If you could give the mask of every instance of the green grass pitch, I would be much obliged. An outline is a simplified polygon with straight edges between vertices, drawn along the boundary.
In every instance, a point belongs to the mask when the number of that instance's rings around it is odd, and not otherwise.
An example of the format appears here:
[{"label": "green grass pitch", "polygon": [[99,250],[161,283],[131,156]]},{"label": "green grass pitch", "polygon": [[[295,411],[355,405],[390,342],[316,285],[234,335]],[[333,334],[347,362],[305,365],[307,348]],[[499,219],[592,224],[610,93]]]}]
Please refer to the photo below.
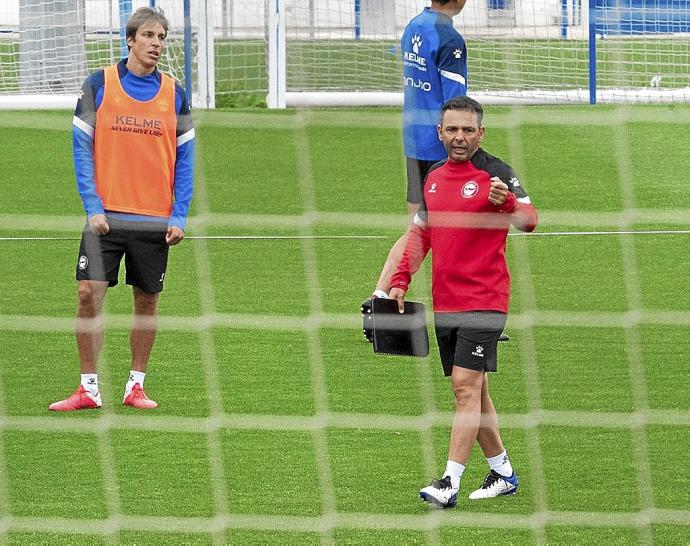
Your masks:
[{"label": "green grass pitch", "polygon": [[[350,110],[197,112],[197,187],[188,236],[256,236],[250,239],[189,239],[173,249],[161,305],[161,327],[150,363],[146,389],[161,405],[154,413],[140,413],[120,405],[128,369],[128,334],[131,294],[123,281],[107,295],[106,338],[100,374],[104,406],[100,412],[49,414],[47,405],[76,388],[78,369],[72,325],[76,301],[74,271],[82,214],[72,171],[70,112],[4,112],[0,118],[2,138],[0,215],[0,544],[549,544],[687,544],[690,540],[690,383],[689,234],[513,236],[507,246],[514,284],[508,343],[500,344],[499,373],[490,377],[505,442],[522,483],[514,497],[470,504],[465,496],[480,483],[487,467],[478,448],[472,453],[456,510],[430,511],[417,492],[444,467],[453,401],[435,350],[424,360],[375,356],[360,332],[359,303],[369,294],[389,247],[404,227],[405,196],[399,110],[387,109]],[[540,233],[690,229],[688,201],[690,106],[487,108],[485,148],[515,166],[541,215]],[[429,303],[429,264],[414,279],[411,297]],[[15,237],[57,237],[65,239],[21,241]]]}]

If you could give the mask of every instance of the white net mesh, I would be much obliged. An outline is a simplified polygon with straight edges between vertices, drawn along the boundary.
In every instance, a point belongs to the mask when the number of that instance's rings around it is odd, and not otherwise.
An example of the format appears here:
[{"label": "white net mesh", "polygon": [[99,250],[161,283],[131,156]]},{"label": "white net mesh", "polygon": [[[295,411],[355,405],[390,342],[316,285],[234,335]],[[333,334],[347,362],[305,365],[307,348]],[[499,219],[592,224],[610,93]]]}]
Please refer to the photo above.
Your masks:
[{"label": "white net mesh", "polygon": [[[463,12],[455,20],[455,25],[468,43],[469,54],[470,92],[519,99],[589,102],[590,67],[589,10],[582,2],[551,0],[490,0],[486,2],[468,2]],[[400,71],[397,41],[407,21],[421,10],[427,2],[399,0],[393,3],[363,0],[359,3],[289,2],[287,15],[288,55],[288,91],[399,91]],[[690,8],[677,2],[634,2],[624,5],[602,1],[596,6],[596,86],[600,101],[656,102],[687,99],[689,95],[688,60]]]},{"label": "white net mesh", "polygon": [[[294,148],[293,166],[288,160],[271,180],[271,199],[262,191],[255,200],[269,201],[265,213],[224,212],[209,188],[223,173],[204,170],[214,162],[199,160],[192,230],[201,238],[189,241],[200,309],[191,315],[181,307],[162,318],[160,348],[172,345],[175,358],[184,350],[177,333],[198,344],[199,366],[185,366],[186,382],[199,375],[208,411],[199,415],[140,415],[116,413],[111,399],[97,418],[55,419],[31,408],[8,410],[15,375],[35,391],[35,377],[25,376],[22,364],[4,359],[0,394],[0,536],[41,532],[100,535],[113,544],[123,531],[209,534],[215,543],[223,544],[232,530],[311,532],[323,543],[347,543],[339,532],[361,530],[360,541],[400,543],[390,533],[400,530],[418,533],[418,542],[454,544],[452,530],[478,528],[477,541],[498,528],[500,540],[547,543],[553,527],[575,528],[568,543],[587,541],[587,529],[612,528],[614,537],[627,536],[646,544],[653,542],[655,527],[666,525],[680,530],[667,542],[686,543],[690,512],[664,495],[669,483],[657,471],[668,467],[669,449],[657,453],[651,427],[689,428],[690,408],[653,403],[648,379],[670,370],[668,388],[655,388],[661,400],[686,387],[688,306],[682,290],[684,243],[690,218],[681,198],[671,206],[640,198],[659,177],[640,165],[640,148],[627,124],[636,123],[655,148],[650,125],[661,140],[690,121],[687,111],[620,107],[612,109],[515,109],[488,116],[491,130],[505,131],[505,152],[518,173],[530,173],[538,162],[559,163],[574,150],[557,148],[562,131],[581,130],[578,173],[551,172],[555,177],[530,192],[541,214],[543,235],[510,237],[516,311],[511,316],[510,356],[498,377],[513,373],[510,395],[525,398],[524,410],[500,411],[502,430],[523,434],[525,450],[513,460],[526,475],[520,494],[534,500],[527,510],[512,514],[506,504],[485,506],[472,512],[416,512],[410,506],[421,481],[391,482],[373,490],[389,512],[372,503],[350,511],[346,500],[362,494],[348,486],[358,472],[380,463],[379,450],[388,456],[381,467],[396,470],[411,460],[420,467],[410,474],[428,479],[441,471],[434,445],[445,443],[452,415],[437,397],[451,397],[446,385],[435,384],[439,370],[423,364],[403,362],[392,375],[380,374],[379,362],[366,361],[358,371],[364,392],[393,388],[407,403],[404,414],[349,410],[355,392],[345,392],[340,406],[332,399],[353,350],[351,337],[339,341],[338,332],[358,333],[360,317],[325,308],[324,301],[351,288],[345,283],[334,288],[322,273],[326,254],[318,252],[317,227],[396,231],[405,221],[396,215],[364,213],[344,197],[324,206],[324,195],[346,190],[333,182],[329,159],[334,150],[309,133],[320,127],[332,127],[337,144],[347,144],[346,132],[365,144],[377,138],[376,130],[398,131],[400,113],[299,111],[295,116],[212,113],[197,126],[201,144],[221,143],[225,153],[228,135],[258,129],[264,134],[286,129],[280,149]],[[32,432],[48,438],[42,450],[70,435],[95,442],[94,459],[83,468],[95,468],[103,487],[104,517],[67,517],[13,514],[20,496],[34,497],[36,491],[18,486],[16,474],[23,465],[12,440]],[[281,411],[233,411],[222,403],[225,390],[236,398],[243,394],[223,366],[236,366],[252,352],[220,354],[216,328],[237,333],[233,342],[279,332],[305,338],[306,393],[313,410],[291,415]],[[269,294],[306,288],[303,313],[297,315],[219,308],[218,290],[237,298],[224,275],[213,277],[220,261],[265,287],[252,262],[222,261],[227,250],[211,249],[208,237],[231,230],[250,230],[292,229],[298,238],[294,249],[301,276],[286,290],[286,274]],[[198,503],[211,505],[211,515],[193,517],[172,513],[162,517],[132,514],[146,503],[130,507],[126,491],[129,481],[112,435],[124,430],[165,436],[164,445],[178,447],[179,437],[194,436],[186,445],[200,467],[208,467],[208,483],[195,483],[189,494]],[[315,466],[317,509],[286,515],[276,511],[234,512],[230,498],[258,489],[253,479],[236,484],[227,462],[236,460],[246,443],[265,432],[310,438]],[[2,341],[19,339],[24,349],[12,355],[28,354],[26,369],[40,378],[52,372],[26,339],[33,333],[71,338],[75,325],[69,313],[39,312],[29,306],[23,312],[0,309]],[[16,236],[54,230],[78,230],[84,218],[10,209],[14,203],[4,199],[0,214],[0,228],[11,235],[0,244],[35,245],[38,241],[19,241]],[[222,165],[242,192],[253,192],[256,165],[270,159],[259,144],[244,148],[235,141],[241,155]],[[569,188],[586,184],[593,151],[587,138],[602,128],[610,128],[611,177],[571,194]],[[614,391],[631,400],[625,412],[603,395],[600,405],[560,406],[568,391],[579,391],[587,401],[601,380],[624,386]],[[29,129],[38,133],[55,131],[54,119],[7,115],[0,120],[2,130]],[[594,292],[619,289],[621,305],[589,308],[570,294],[586,295],[585,285]],[[548,354],[572,353],[567,379],[550,376]],[[588,251],[605,244],[620,261],[620,270],[589,259]],[[602,189],[621,200],[604,211],[588,211],[593,192]],[[554,133],[548,157],[532,149],[531,131]],[[122,311],[107,313],[108,328],[126,330],[131,318]],[[4,278],[3,296],[13,287],[20,298],[32,292],[10,275]],[[296,184],[278,201],[278,184],[294,167]],[[368,175],[383,157],[370,157],[366,148],[351,163],[365,164]],[[570,347],[568,332],[584,328],[591,332],[582,346]],[[25,281],[30,286],[54,283],[48,267]],[[369,432],[374,440],[364,446],[334,438],[334,429],[347,439]],[[348,197],[376,191],[376,179],[356,179],[360,187]],[[595,507],[566,503],[563,497],[593,498]],[[570,252],[573,260],[554,272],[555,256]],[[679,262],[676,276],[655,267],[665,255],[667,268]],[[545,289],[560,294],[551,307],[542,303]],[[286,214],[291,195],[298,194],[298,213]],[[611,486],[597,499],[591,495],[600,480]],[[669,293],[649,296],[670,276]],[[399,438],[411,438],[402,451],[388,449]],[[621,509],[615,504],[622,496],[640,498]],[[224,435],[240,431],[238,443],[224,444]],[[687,481],[680,472],[677,496],[685,495]],[[634,229],[640,224],[663,224],[669,229]],[[417,286],[429,285],[424,269],[414,280]],[[392,507],[388,497],[402,492],[404,501]],[[590,456],[578,464],[571,460],[584,449]],[[52,513],[52,505],[35,508],[34,514]],[[666,338],[666,330],[676,330],[678,343]],[[561,241],[545,253],[543,241]],[[109,360],[103,356],[101,374],[107,375]],[[259,290],[260,299],[269,307],[272,299]],[[126,471],[136,471],[137,459],[132,457]],[[643,237],[655,237],[656,244],[642,245]],[[656,344],[643,330],[655,328]],[[619,479],[603,474],[616,466]],[[265,385],[261,382],[253,396],[262,397]],[[543,336],[549,327],[563,336]],[[20,158],[4,169],[10,176]],[[160,393],[173,377],[162,377]],[[630,445],[607,439],[629,438]],[[210,152],[200,145],[198,158]],[[550,198],[553,210],[540,205]],[[208,490],[210,501],[197,494]],[[621,366],[607,367],[610,358]],[[572,278],[558,277],[574,270]],[[510,404],[510,396],[496,401]]]},{"label": "white net mesh", "polygon": [[[319,252],[316,226],[384,228],[397,229],[405,220],[394,216],[328,211],[319,200],[321,149],[309,133],[319,126],[342,132],[345,119],[357,131],[370,131],[371,114],[301,111],[293,117],[250,114],[235,116],[212,113],[198,132],[221,130],[216,137],[255,127],[290,129],[301,209],[298,215],[216,214],[208,187],[214,175],[199,170],[192,225],[198,238],[189,242],[200,304],[198,315],[188,316],[182,308],[162,318],[160,347],[179,344],[178,338],[164,335],[185,333],[198,344],[201,365],[188,373],[200,376],[208,406],[207,415],[140,415],[116,413],[110,400],[97,418],[55,419],[28,407],[26,415],[7,412],[8,382],[0,392],[0,498],[0,533],[47,532],[102,535],[114,542],[123,531],[211,534],[221,544],[230,530],[313,532],[325,542],[335,541],[343,530],[359,529],[370,540],[383,530],[417,531],[429,543],[457,543],[448,538],[449,529],[481,528],[546,542],[553,527],[613,528],[651,543],[655,526],[670,525],[686,531],[690,518],[687,508],[671,509],[663,494],[665,483],[651,469],[666,465],[666,454],[651,454],[650,426],[685,428],[690,422],[689,408],[652,405],[643,354],[651,345],[644,328],[684,328],[689,322],[686,303],[650,303],[645,295],[651,284],[641,282],[640,261],[648,264],[647,247],[657,253],[676,248],[667,237],[687,237],[690,218],[686,210],[641,209],[632,158],[636,150],[626,123],[669,125],[687,122],[687,114],[626,108],[605,111],[513,109],[502,114],[490,113],[491,130],[507,132],[505,147],[517,172],[530,172],[537,158],[523,129],[533,127],[583,128],[586,133],[609,125],[612,135],[615,177],[609,190],[622,198],[620,208],[612,212],[582,212],[566,203],[563,210],[540,209],[543,233],[509,238],[517,311],[510,316],[510,357],[502,360],[496,384],[508,373],[515,383],[496,403],[511,404],[510,396],[525,397],[524,411],[500,411],[502,430],[523,434],[524,449],[513,461],[524,478],[520,494],[534,500],[526,513],[511,513],[507,504],[486,505],[475,511],[413,513],[409,498],[387,514],[374,503],[368,510],[349,511],[343,499],[362,494],[349,488],[353,466],[362,470],[360,457],[378,465],[372,445],[383,452],[398,437],[415,439],[382,466],[397,468],[411,458],[427,479],[442,470],[434,449],[445,442],[452,415],[438,404],[439,392],[449,399],[448,385],[438,382],[439,370],[421,363],[399,362],[396,375],[378,374],[386,365],[372,355],[358,364],[361,388],[371,394],[392,386],[410,405],[402,415],[351,410],[334,402],[333,393],[354,350],[351,342],[360,326],[359,316],[328,311],[330,281],[322,275],[324,254]],[[51,442],[76,433],[94,440],[106,514],[102,519],[25,516],[11,513],[17,502],[17,456],[10,439],[32,432],[48,436]],[[225,278],[212,275],[228,249],[210,248],[213,234],[233,229],[295,229],[297,258],[305,279],[282,279],[306,284],[306,307],[302,315],[251,314],[219,308],[218,290],[227,290]],[[195,455],[209,468],[208,484],[197,484],[211,499],[194,498],[211,506],[212,517],[132,515],[118,444],[111,436],[123,430],[162,435],[176,446],[176,437],[195,435]],[[217,327],[239,332],[231,343],[280,331],[304,335],[306,376],[304,395],[312,401],[313,412],[295,415],[277,412],[235,412],[223,405],[223,392],[241,396],[227,372],[251,353],[218,353],[224,342],[213,334]],[[298,436],[311,438],[318,511],[293,514],[234,512],[231,500],[251,488],[248,482],[237,483],[227,462],[242,454],[243,443],[262,433],[284,433],[288,445]],[[622,305],[597,312],[569,304],[568,292],[607,282],[592,276],[607,270],[605,265],[587,261],[584,251],[574,279],[557,278],[538,250],[548,245],[550,256],[604,245],[620,258],[622,276],[610,286],[621,285]],[[573,496],[554,475],[585,476],[602,471],[600,459],[632,471],[631,478],[594,507],[563,509],[562,495]],[[72,337],[74,322],[69,317],[0,313],[0,328],[5,340],[36,332]],[[614,402],[602,400],[604,407],[557,405],[566,395],[558,385],[584,390],[581,398],[588,399],[605,372],[624,385],[619,392],[630,399],[629,411],[613,411]],[[28,235],[39,229],[79,227],[81,217],[27,216],[1,213],[0,229]],[[573,351],[569,379],[563,382],[549,374],[548,353]],[[389,484],[377,501],[384,504],[401,490],[413,501],[420,483]],[[370,445],[339,445],[332,431],[353,435],[372,433]],[[545,287],[562,292],[562,310],[540,303]],[[574,349],[567,344],[570,330],[589,329],[588,344]],[[599,478],[610,485],[621,483],[598,473],[593,481],[579,484],[578,495],[589,496]],[[553,185],[566,193],[568,185],[557,179],[541,186],[541,192],[530,192],[537,205]],[[131,318],[126,314],[108,313],[108,328],[126,329]],[[399,112],[376,116],[376,126],[394,129]],[[20,241],[14,236],[0,241],[4,245],[51,245],[57,241]],[[640,499],[623,510],[606,504],[620,502],[620,496],[638,495]],[[669,229],[634,230],[636,222],[668,224]],[[580,465],[569,459],[583,448],[593,456]],[[544,329],[565,331],[565,337],[549,341]],[[224,434],[240,431],[238,442],[224,446]],[[415,286],[428,286],[428,272],[420,271]],[[20,373],[20,367],[12,360],[4,378]],[[615,359],[621,366],[609,370],[601,355]],[[655,237],[655,246],[640,247],[640,238]],[[672,353],[687,354],[687,345],[672,346]],[[103,356],[100,372],[107,377],[109,361]],[[630,445],[613,443],[609,438],[630,438]],[[518,453],[519,442],[507,442],[509,452]],[[573,438],[590,442],[587,446],[567,444]],[[670,353],[667,368],[681,367]],[[5,468],[8,450],[12,461],[9,474]],[[13,128],[11,120],[3,119],[6,131]],[[162,377],[160,394],[171,378]],[[404,384],[399,374],[407,374],[412,381]],[[250,163],[262,155],[255,149]],[[571,230],[551,231],[566,224]],[[467,481],[464,493],[475,485]],[[340,341],[338,331],[349,335]],[[346,393],[346,401],[358,394]]]},{"label": "white net mesh", "polygon": [[[97,69],[118,62],[122,57],[122,42],[120,36],[120,6],[118,0],[8,0],[0,3],[0,95],[65,94],[76,94],[86,76]],[[164,12],[170,24],[166,52],[159,65],[162,70],[168,72],[184,85],[185,80],[183,0],[161,0],[156,3]],[[133,0],[132,11],[149,4],[148,0]],[[193,67],[195,65],[196,45],[194,40],[191,45]]]}]

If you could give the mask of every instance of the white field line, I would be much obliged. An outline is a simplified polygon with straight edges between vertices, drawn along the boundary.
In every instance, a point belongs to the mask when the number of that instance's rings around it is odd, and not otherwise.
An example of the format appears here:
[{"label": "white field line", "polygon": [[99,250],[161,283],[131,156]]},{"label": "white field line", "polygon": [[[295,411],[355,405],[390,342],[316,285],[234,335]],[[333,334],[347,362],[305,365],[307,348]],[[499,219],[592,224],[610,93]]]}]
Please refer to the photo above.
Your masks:
[{"label": "white field line", "polygon": [[[198,240],[284,240],[317,239],[382,239],[386,238],[385,236],[369,235],[329,235],[319,236],[315,235],[303,236],[279,236],[227,235],[219,236],[191,236],[185,237],[185,239]],[[69,241],[80,240],[81,237],[0,237],[0,241]]]},{"label": "white field line", "polygon": [[518,232],[511,232],[508,236],[538,237],[553,236],[598,236],[621,235],[685,235],[690,234],[690,230],[621,230],[619,231],[570,231],[548,232],[534,232],[530,233]]},{"label": "white field line", "polygon": [[[382,235],[311,235],[277,236],[233,235],[220,235],[218,236],[189,236],[184,239],[197,240],[369,240],[376,240],[389,238]],[[508,236],[525,237],[529,238],[538,237],[594,236],[631,235],[690,235],[690,230],[622,230],[620,231],[568,231],[523,233],[525,232],[510,232]],[[4,242],[19,241],[71,241],[80,240],[80,237],[0,237],[0,241]]]}]

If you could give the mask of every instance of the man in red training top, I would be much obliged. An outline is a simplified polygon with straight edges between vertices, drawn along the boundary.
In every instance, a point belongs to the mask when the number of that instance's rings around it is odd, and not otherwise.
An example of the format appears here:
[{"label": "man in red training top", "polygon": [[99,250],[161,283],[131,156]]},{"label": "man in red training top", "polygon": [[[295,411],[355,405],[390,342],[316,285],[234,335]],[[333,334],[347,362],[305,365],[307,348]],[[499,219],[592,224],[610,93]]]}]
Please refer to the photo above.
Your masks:
[{"label": "man in red training top", "polygon": [[486,131],[482,125],[483,110],[479,103],[468,97],[457,97],[443,104],[438,132],[449,158],[433,166],[425,179],[422,201],[402,259],[392,279],[390,297],[398,301],[401,312],[412,275],[418,270],[427,253],[432,250],[432,290],[436,332],[444,373],[450,377],[456,403],[455,415],[450,436],[448,461],[443,476],[420,491],[421,499],[441,507],[455,507],[462,474],[475,441],[479,444],[490,466],[490,471],[481,487],[470,494],[469,499],[487,498],[516,493],[518,481],[499,435],[497,415],[488,390],[488,372],[497,370],[497,343],[506,322],[509,303],[510,279],[505,258],[506,237],[511,224],[521,231],[532,232],[537,224],[537,214],[513,169],[479,147]]}]

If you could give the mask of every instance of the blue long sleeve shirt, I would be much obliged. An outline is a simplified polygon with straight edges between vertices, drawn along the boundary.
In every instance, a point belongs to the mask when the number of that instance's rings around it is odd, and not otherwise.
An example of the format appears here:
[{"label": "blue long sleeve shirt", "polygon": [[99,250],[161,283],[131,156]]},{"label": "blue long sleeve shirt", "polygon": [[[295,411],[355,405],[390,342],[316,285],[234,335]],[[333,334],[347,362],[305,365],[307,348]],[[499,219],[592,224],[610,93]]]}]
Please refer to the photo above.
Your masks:
[{"label": "blue long sleeve shirt", "polygon": [[467,92],[467,52],[464,38],[454,29],[451,17],[426,7],[422,12],[412,19],[405,29],[401,39],[401,49],[403,57],[403,78],[404,90],[403,129],[404,149],[406,157],[430,161],[438,161],[448,157],[438,136],[437,126],[442,105],[448,100],[457,96],[464,96]]}]

